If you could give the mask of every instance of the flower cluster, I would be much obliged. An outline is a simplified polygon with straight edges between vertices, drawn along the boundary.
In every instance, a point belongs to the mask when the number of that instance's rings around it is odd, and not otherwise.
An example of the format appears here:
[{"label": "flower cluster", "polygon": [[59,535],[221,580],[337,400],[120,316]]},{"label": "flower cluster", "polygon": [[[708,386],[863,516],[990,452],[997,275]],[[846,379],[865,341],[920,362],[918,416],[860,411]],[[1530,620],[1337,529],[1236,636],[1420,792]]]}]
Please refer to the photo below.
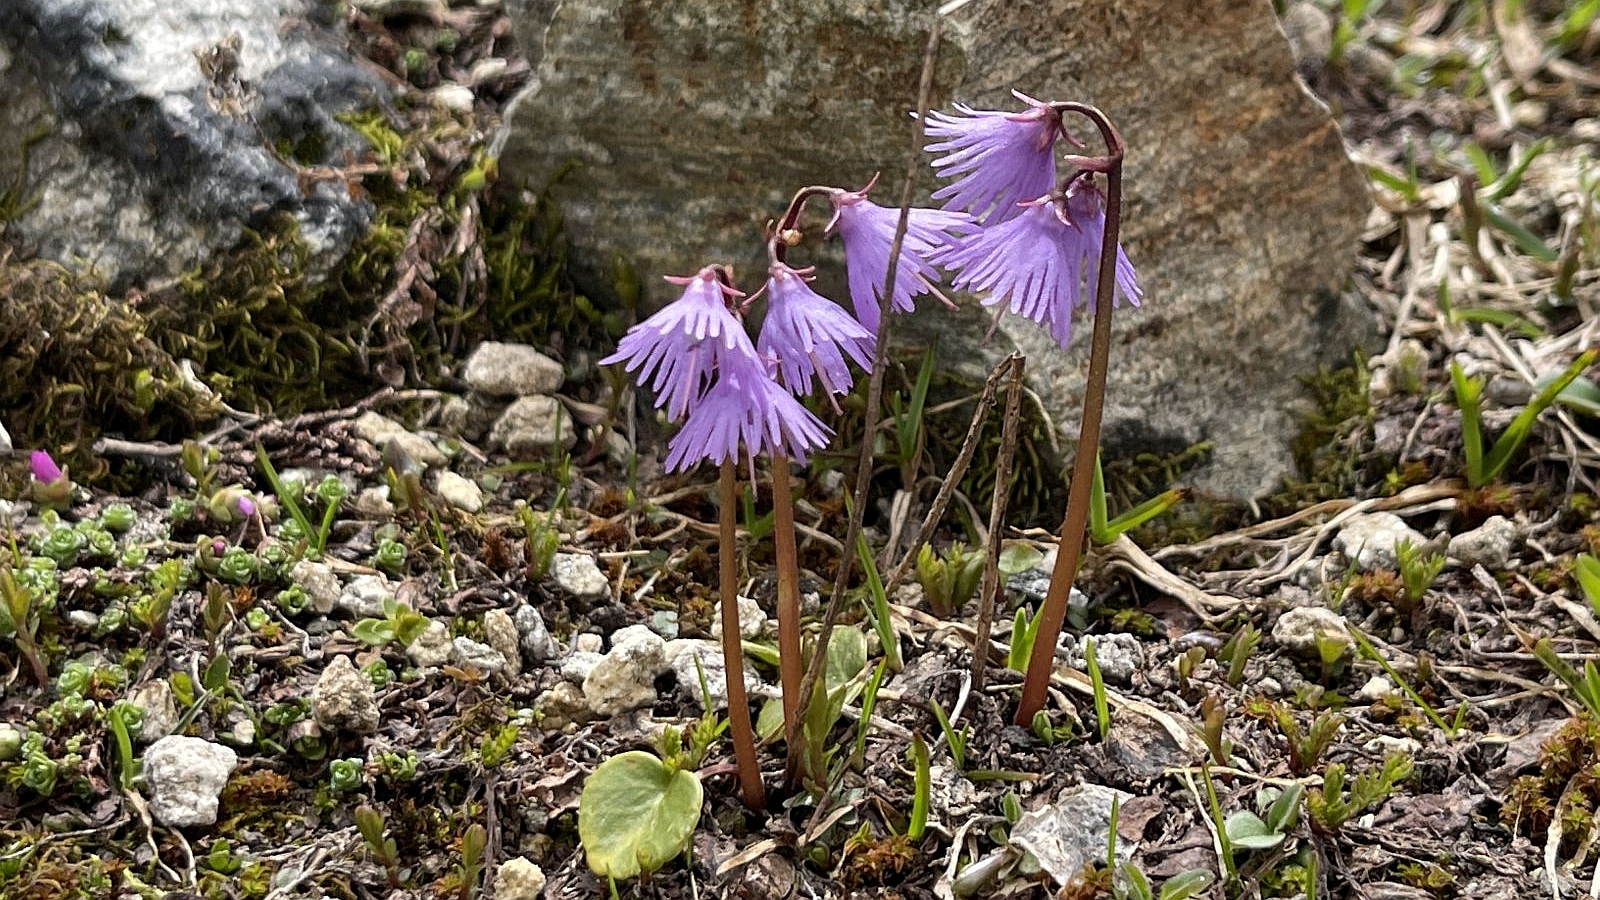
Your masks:
[{"label": "flower cluster", "polygon": [[[1097,157],[1067,157],[1074,170],[1058,184],[1055,151],[1057,138],[1081,147],[1062,126],[1063,104],[1045,103],[1017,93],[1028,108],[1019,114],[957,106],[953,114],[934,112],[923,122],[936,173],[953,181],[932,194],[945,208],[909,210],[889,296],[890,259],[901,212],[867,199],[876,179],[860,190],[812,186],[798,192],[768,240],[770,266],[765,287],[748,298],[733,286],[728,268],[708,265],[692,277],[667,279],[685,287],[680,299],[631,329],[604,363],[621,363],[655,394],[657,406],[684,425],[669,444],[668,470],[685,470],[701,460],[722,463],[737,460],[740,450],[800,461],[827,442],[830,431],[795,399],[817,388],[830,399],[851,389],[852,366],[869,367],[883,308],[909,313],[918,295],[932,295],[950,304],[937,289],[938,268],[948,271],[952,287],[985,295],[981,302],[1038,322],[1065,348],[1070,338],[1075,310],[1093,305],[1106,218],[1105,198],[1093,180]],[[826,195],[834,213],[825,230],[842,238],[853,315],[811,289],[811,269],[792,268],[783,260],[807,198]],[[1137,304],[1143,293],[1121,247],[1116,248],[1114,298]],[[744,310],[763,293],[768,305],[764,328],[753,344],[741,323]]]},{"label": "flower cluster", "polygon": [[[925,124],[925,135],[935,140],[925,148],[938,156],[932,162],[939,176],[956,180],[933,194],[951,210],[965,210],[979,218],[981,226],[956,238],[930,255],[930,261],[953,273],[952,287],[985,294],[982,304],[1008,310],[1043,325],[1063,348],[1070,339],[1074,311],[1093,305],[1106,218],[1103,196],[1092,179],[1093,167],[1078,168],[1060,184],[1056,184],[1054,147],[1057,137],[1078,144],[1062,127],[1061,107],[1012,92],[1030,108],[1023,113],[977,110],[957,105],[957,115],[932,113]],[[1137,305],[1143,296],[1133,268],[1120,245],[1116,252],[1114,298]],[[1088,166],[1091,158],[1078,158]]]}]

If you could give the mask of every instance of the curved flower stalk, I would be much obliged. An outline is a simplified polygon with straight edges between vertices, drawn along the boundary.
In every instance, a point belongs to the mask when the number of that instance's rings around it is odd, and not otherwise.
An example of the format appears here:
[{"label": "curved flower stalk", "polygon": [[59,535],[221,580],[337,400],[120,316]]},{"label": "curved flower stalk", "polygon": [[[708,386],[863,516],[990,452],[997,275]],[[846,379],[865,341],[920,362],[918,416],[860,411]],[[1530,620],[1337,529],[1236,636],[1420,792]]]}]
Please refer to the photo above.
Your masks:
[{"label": "curved flower stalk", "polygon": [[1017,216],[1018,204],[1040,197],[1053,188],[1056,178],[1054,141],[1061,133],[1061,109],[1014,91],[1013,95],[1031,108],[1021,113],[975,109],[956,103],[956,115],[931,111],[925,123],[925,135],[936,140],[924,149],[939,155],[932,163],[939,175],[956,181],[932,193],[935,200],[943,200],[945,210],[968,210],[988,226]]},{"label": "curved flower stalk", "polygon": [[[933,262],[955,272],[954,286],[989,293],[984,305],[999,306],[1042,324],[1064,348],[1071,335],[1073,312],[1080,306],[1093,306],[1093,335],[1076,456],[1079,472],[1072,479],[1055,568],[1037,619],[1035,642],[1014,722],[1027,726],[1043,704],[1069,594],[1081,558],[1088,519],[1091,482],[1087,466],[1097,458],[1109,354],[1111,313],[1118,298],[1136,304],[1143,298],[1132,266],[1118,243],[1122,165],[1126,147],[1113,125],[1097,108],[1081,103],[1044,103],[1013,91],[1030,108],[1017,114],[958,106],[956,115],[936,113],[926,118],[925,135],[938,139],[926,147],[940,176],[957,180],[934,193],[950,209],[966,209],[981,217],[981,230],[959,237],[931,257]],[[1054,141],[1059,137],[1081,148],[1061,124],[1065,113],[1081,114],[1093,123],[1107,148],[1103,156],[1066,156],[1072,170],[1060,184],[1055,183]],[[1093,180],[1103,174],[1107,185],[1103,196]]]},{"label": "curved flower stalk", "polygon": [[744,296],[726,282],[722,268],[708,265],[692,277],[667,276],[666,281],[686,286],[679,299],[630,329],[619,342],[617,351],[601,360],[600,364],[624,363],[627,371],[635,374],[641,386],[649,379],[658,407],[667,407],[668,418],[681,419],[703,392],[716,367],[730,357],[754,355],[754,349],[740,321],[728,307],[728,300]]},{"label": "curved flower stalk", "polygon": [[854,380],[846,356],[863,369],[871,364],[874,335],[841,307],[813,291],[808,284],[813,269],[794,269],[782,263],[773,263],[766,286],[769,310],[757,343],[758,352],[775,361],[780,382],[793,394],[802,396],[812,391],[813,376],[828,396],[849,392]]},{"label": "curved flower stalk", "polygon": [[[837,191],[829,195],[835,214],[825,230],[837,230],[844,247],[850,294],[857,320],[873,335],[877,333],[882,299],[886,284],[889,258],[898,222],[899,210],[881,206],[866,199],[877,178],[873,181],[859,191]],[[951,240],[950,232],[959,232],[972,226],[972,216],[960,211],[914,208],[909,211],[908,223],[896,265],[895,289],[890,308],[901,313],[914,311],[913,297],[929,293],[953,307],[935,286],[939,276],[927,258]]]},{"label": "curved flower stalk", "polygon": [[[1022,205],[1017,216],[958,239],[931,256],[932,261],[954,272],[951,287],[985,294],[982,305],[1000,307],[1045,326],[1060,346],[1066,348],[1071,338],[1073,313],[1081,307],[1093,306],[1096,294],[1095,278],[1105,229],[1105,214],[1099,189],[1081,178],[1062,191],[1055,191]],[[1142,296],[1134,270],[1121,247],[1117,247],[1115,297],[1137,306]]]}]

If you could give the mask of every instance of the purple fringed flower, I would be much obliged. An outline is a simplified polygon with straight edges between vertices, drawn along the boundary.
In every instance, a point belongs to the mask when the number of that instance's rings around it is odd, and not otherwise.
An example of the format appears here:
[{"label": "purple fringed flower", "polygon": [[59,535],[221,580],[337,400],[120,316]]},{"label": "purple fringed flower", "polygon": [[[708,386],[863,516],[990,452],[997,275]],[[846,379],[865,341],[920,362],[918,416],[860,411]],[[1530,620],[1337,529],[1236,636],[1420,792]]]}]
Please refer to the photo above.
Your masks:
[{"label": "purple fringed flower", "polygon": [[[860,191],[840,191],[830,196],[835,212],[827,230],[837,228],[844,246],[850,293],[857,319],[875,336],[878,330],[882,295],[886,284],[889,256],[898,224],[899,210],[880,206],[866,199],[871,183]],[[929,293],[940,296],[935,286],[937,274],[925,258],[951,239],[945,231],[970,225],[972,218],[964,212],[917,208],[910,211],[897,266],[892,309],[901,312],[913,312],[913,296]]]},{"label": "purple fringed flower", "polygon": [[43,450],[34,450],[30,456],[30,469],[35,480],[42,484],[52,484],[63,479],[63,473],[48,452]]},{"label": "purple fringed flower", "polygon": [[1013,94],[1032,108],[1022,113],[973,109],[963,104],[956,104],[957,115],[931,111],[924,126],[926,135],[937,140],[924,148],[931,153],[945,153],[931,163],[941,177],[959,179],[933,193],[933,199],[945,201],[944,209],[969,210],[987,226],[1017,217],[1017,204],[1045,195],[1055,184],[1056,175],[1052,144],[1060,128],[1060,114],[1048,105],[1013,90]]},{"label": "purple fringed flower", "polygon": [[800,271],[778,263],[771,267],[767,285],[768,311],[757,345],[760,354],[776,361],[780,381],[792,394],[801,395],[810,394],[813,373],[828,394],[846,393],[854,381],[845,356],[864,368],[870,365],[875,337],[842,308],[811,290],[806,282],[810,269]]},{"label": "purple fringed flower", "polygon": [[[1044,325],[1063,348],[1070,340],[1073,311],[1079,306],[1093,306],[1105,216],[1098,190],[1079,181],[1072,186],[1064,205],[1047,197],[1026,205],[1021,215],[963,238],[935,255],[932,261],[956,273],[951,282],[955,288],[988,294],[982,301],[986,307],[1005,303],[1010,311]],[[1133,268],[1119,245],[1117,252],[1115,299],[1124,299],[1137,306],[1142,296]]]},{"label": "purple fringed flower", "polygon": [[754,355],[754,349],[740,322],[728,308],[727,298],[743,295],[720,281],[715,267],[706,267],[691,277],[666,277],[670,282],[687,286],[679,299],[630,329],[620,341],[616,352],[601,360],[601,364],[623,362],[642,384],[654,374],[650,387],[657,395],[656,406],[666,406],[671,419],[680,419],[699,396],[715,368],[730,356]]},{"label": "purple fringed flower", "polygon": [[665,466],[669,472],[686,470],[702,460],[720,464],[738,459],[741,442],[752,458],[759,453],[781,453],[794,461],[804,463],[808,453],[825,445],[832,432],[775,381],[759,356],[733,353],[719,360],[717,377],[676,435],[670,441]]}]

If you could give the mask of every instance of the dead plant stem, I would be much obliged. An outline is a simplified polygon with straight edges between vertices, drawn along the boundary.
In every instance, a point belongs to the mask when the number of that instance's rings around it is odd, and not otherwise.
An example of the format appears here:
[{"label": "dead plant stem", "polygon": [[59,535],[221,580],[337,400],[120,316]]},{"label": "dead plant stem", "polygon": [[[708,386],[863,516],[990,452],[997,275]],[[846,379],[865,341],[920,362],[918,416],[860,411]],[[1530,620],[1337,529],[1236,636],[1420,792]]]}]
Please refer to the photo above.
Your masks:
[{"label": "dead plant stem", "polygon": [[1009,379],[999,455],[996,465],[984,568],[979,593],[979,611],[973,648],[971,683],[973,692],[981,693],[984,685],[994,613],[1001,587],[999,579],[999,558],[1010,489],[1011,468],[1016,449],[1024,359],[1020,353],[1014,353],[1005,360],[1009,365]]},{"label": "dead plant stem", "polygon": [[[898,266],[921,165],[923,123],[928,109],[942,27],[942,17],[936,13],[933,18],[924,54],[911,144],[900,201],[899,217],[888,257],[885,284],[880,299],[880,317],[868,387],[851,509],[836,578],[799,694],[810,703],[822,669],[832,629],[842,609],[846,591],[853,573],[854,547],[861,529],[873,467],[873,437],[879,416],[886,367],[887,345]],[[786,723],[787,759],[784,783],[791,789],[797,786],[802,756],[799,716]]]}]

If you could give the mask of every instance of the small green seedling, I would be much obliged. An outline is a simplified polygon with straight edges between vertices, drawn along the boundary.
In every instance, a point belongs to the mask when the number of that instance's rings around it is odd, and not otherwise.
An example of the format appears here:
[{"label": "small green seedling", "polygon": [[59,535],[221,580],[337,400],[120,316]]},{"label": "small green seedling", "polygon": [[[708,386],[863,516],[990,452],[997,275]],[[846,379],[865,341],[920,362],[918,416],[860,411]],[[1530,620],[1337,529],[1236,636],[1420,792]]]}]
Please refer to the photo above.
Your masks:
[{"label": "small green seedling", "polygon": [[1201,730],[1202,738],[1208,749],[1212,762],[1218,765],[1230,765],[1234,747],[1232,742],[1225,735],[1226,708],[1220,698],[1209,694],[1201,700],[1200,707],[1202,725]]},{"label": "small green seedling", "polygon": [[1108,738],[1110,726],[1110,715],[1105,683],[1097,661],[1095,643],[1092,638],[1086,638],[1083,650],[1085,665],[1090,678],[1099,739],[1103,742]]},{"label": "small green seedling", "polygon": [[372,647],[380,647],[396,641],[402,646],[408,646],[431,624],[429,619],[392,598],[385,598],[383,602],[384,619],[366,618],[358,620],[350,629],[354,637]]},{"label": "small green seedling", "polygon": [[1123,534],[1166,512],[1185,498],[1186,492],[1181,489],[1170,489],[1137,505],[1113,518],[1108,518],[1108,505],[1100,456],[1096,453],[1090,490],[1088,534],[1094,543],[1100,545],[1110,544]]},{"label": "small green seedling", "polygon": [[1007,667],[1013,671],[1026,672],[1034,643],[1042,620],[1038,615],[1030,616],[1025,608],[1018,608],[1015,614],[1009,638],[1007,658]]},{"label": "small green seedling", "polygon": [[1365,771],[1356,776],[1346,789],[1346,770],[1343,764],[1331,764],[1324,773],[1322,786],[1308,791],[1306,803],[1313,825],[1323,833],[1334,833],[1353,817],[1386,800],[1396,787],[1411,775],[1413,768],[1411,761],[1402,753],[1390,753],[1378,769]]},{"label": "small green seedling", "polygon": [[1583,670],[1581,674],[1559,656],[1547,638],[1539,638],[1533,649],[1534,656],[1564,683],[1568,686],[1576,700],[1593,716],[1600,718],[1600,672],[1593,661],[1585,661]]},{"label": "small green seedling", "polygon": [[984,555],[981,551],[969,551],[960,543],[950,546],[942,555],[934,553],[930,545],[924,544],[919,551],[915,564],[915,577],[932,612],[942,618],[952,617],[977,591],[983,571]]},{"label": "small green seedling", "polygon": [[1574,564],[1574,576],[1585,598],[1596,615],[1600,617],[1600,559],[1589,553],[1579,553]]},{"label": "small green seedling", "polygon": [[1280,704],[1269,701],[1274,721],[1288,745],[1290,770],[1300,776],[1312,772],[1346,721],[1342,715],[1326,710],[1316,714],[1308,728],[1302,732],[1291,711]]},{"label": "small green seedling", "polygon": [[943,708],[934,700],[930,699],[929,706],[940,727],[950,753],[951,758],[957,770],[962,772],[966,772],[966,750],[969,738],[970,726],[963,726],[959,731],[954,728]]},{"label": "small green seedling", "polygon": [[1457,363],[1451,362],[1451,374],[1457,405],[1460,410],[1466,473],[1470,488],[1479,488],[1495,480],[1505,469],[1516,452],[1530,435],[1535,421],[1580,374],[1600,357],[1600,347],[1583,353],[1557,377],[1543,386],[1485,453],[1481,416],[1481,397],[1485,384],[1483,377],[1467,377]]},{"label": "small green seedling", "polygon": [[703,803],[703,789],[694,772],[678,768],[644,751],[628,751],[607,759],[586,779],[579,800],[578,831],[588,865],[599,876],[615,880],[652,873],[688,849]]},{"label": "small green seedling", "polygon": [[928,749],[920,734],[913,733],[908,753],[913,766],[914,779],[913,802],[906,835],[911,841],[920,841],[925,833],[930,804],[931,786],[931,767]]},{"label": "small green seedling", "polygon": [[1233,847],[1245,850],[1259,850],[1272,849],[1281,845],[1297,823],[1303,788],[1297,782],[1286,788],[1263,787],[1257,797],[1257,805],[1264,816],[1248,810],[1238,810],[1226,818],[1224,829]]},{"label": "small green seedling", "polygon": [[1227,665],[1226,681],[1232,687],[1237,687],[1243,682],[1246,666],[1255,648],[1263,636],[1263,631],[1251,623],[1246,622],[1225,642],[1218,652],[1218,659]]},{"label": "small green seedling", "polygon": [[1396,543],[1394,550],[1402,581],[1404,597],[1412,607],[1419,602],[1444,568],[1446,558],[1440,553],[1429,553],[1405,539]]},{"label": "small green seedling", "polygon": [[10,566],[0,567],[0,634],[11,638],[22,657],[26,659],[37,684],[42,687],[50,683],[49,670],[37,639],[43,604],[39,603],[33,591],[19,584]]},{"label": "small green seedling", "polygon": [[382,814],[370,806],[362,805],[356,809],[354,816],[358,831],[374,860],[384,868],[391,889],[400,888],[403,884],[397,845],[394,839],[385,835],[385,822]]},{"label": "small green seedling", "polygon": [[483,824],[473,823],[463,833],[461,840],[461,856],[460,871],[461,877],[460,900],[472,900],[476,896],[483,877],[484,865],[484,855],[487,844],[487,832]]}]

